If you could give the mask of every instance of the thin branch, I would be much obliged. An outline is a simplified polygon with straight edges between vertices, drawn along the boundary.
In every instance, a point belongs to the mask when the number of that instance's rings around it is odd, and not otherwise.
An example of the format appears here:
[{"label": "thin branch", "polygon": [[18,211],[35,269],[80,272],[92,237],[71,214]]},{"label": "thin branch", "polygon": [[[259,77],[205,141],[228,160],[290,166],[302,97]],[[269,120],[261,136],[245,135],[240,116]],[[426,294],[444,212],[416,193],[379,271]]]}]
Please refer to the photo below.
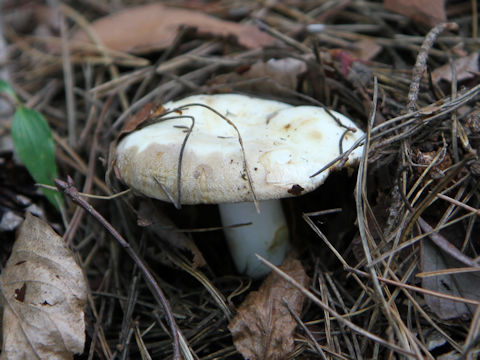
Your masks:
[{"label": "thin branch", "polygon": [[[392,285],[409,290],[432,296],[449,300],[462,303],[476,305],[480,305],[480,301],[472,299],[464,298],[442,293],[410,285],[397,281],[382,277],[376,277],[381,281],[387,284]],[[354,268],[349,267],[345,269],[356,274],[364,277],[371,278],[370,274]]]},{"label": "thin branch", "polygon": [[162,290],[144,262],[142,260],[135,251],[114,227],[84,199],[80,195],[72,180],[68,178],[68,182],[56,178],[55,183],[59,189],[72,199],[72,201],[80,206],[101,224],[117,241],[132,259],[139,268],[143,275],[146,282],[151,286],[154,295],[156,299],[163,308],[165,312],[168,323],[169,323],[173,340],[174,360],[181,360],[179,341],[179,336],[180,330],[176,324],[170,305]]},{"label": "thin branch", "polygon": [[199,103],[193,103],[189,104],[185,104],[171,111],[179,111],[189,108],[187,107],[198,106],[203,107],[211,111],[224,120],[234,129],[237,134],[237,138],[241,147],[243,162],[244,169],[246,173],[248,183],[251,191],[254,204],[257,212],[261,212],[260,211],[256,194],[254,190],[253,182],[251,176],[246,157],[245,149],[242,137],[236,125],[232,121],[222,114],[213,108],[205,104]]},{"label": "thin branch", "polygon": [[426,69],[426,64],[428,57],[428,53],[432,47],[436,39],[443,31],[448,30],[458,30],[458,25],[454,23],[442,23],[437,25],[432,29],[430,31],[425,38],[424,42],[423,42],[416,60],[416,63],[413,70],[412,83],[411,81],[408,97],[407,111],[410,112],[415,110],[419,92],[421,80]]}]

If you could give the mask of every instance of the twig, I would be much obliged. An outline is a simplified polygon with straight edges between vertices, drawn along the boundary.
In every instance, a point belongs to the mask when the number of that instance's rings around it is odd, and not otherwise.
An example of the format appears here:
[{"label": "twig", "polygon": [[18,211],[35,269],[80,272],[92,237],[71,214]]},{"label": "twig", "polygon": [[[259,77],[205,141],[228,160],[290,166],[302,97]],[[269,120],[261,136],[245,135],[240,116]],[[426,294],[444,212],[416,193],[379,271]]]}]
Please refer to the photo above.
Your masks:
[{"label": "twig", "polygon": [[177,201],[176,208],[178,209],[180,208],[181,200],[181,188],[182,182],[181,182],[183,158],[186,144],[192,132],[195,125],[195,118],[192,116],[185,116],[185,118],[187,118],[191,120],[191,126],[186,129],[186,134],[181,146],[178,163],[177,170]]},{"label": "twig", "polygon": [[[451,115],[451,119],[452,123],[451,128],[451,137],[452,149],[455,163],[456,161],[457,163],[460,159],[458,148],[458,137],[459,129],[458,129],[461,125],[459,124],[455,111]],[[457,78],[456,67],[452,59],[450,59],[450,67],[452,75],[451,88],[451,98],[454,99],[457,97]]]},{"label": "twig", "polygon": [[202,284],[205,288],[210,294],[219,307],[223,312],[225,316],[228,320],[232,320],[232,312],[227,304],[224,296],[211,282],[202,272],[198,271],[192,267],[189,263],[182,258],[174,255],[169,252],[168,251],[166,256],[174,265],[183,270],[189,274]]},{"label": "twig", "polygon": [[[91,27],[88,22],[82,14],[75,9],[61,2],[60,7],[59,7],[63,14],[69,17],[73,20],[84,30],[86,34],[94,43],[96,47],[102,56],[109,65],[108,69],[112,78],[118,78],[119,74],[118,68],[113,64],[113,62],[109,56],[106,51],[104,51],[102,46],[102,42],[100,38]],[[117,93],[121,104],[125,111],[128,107],[128,103],[126,95],[124,91],[121,88]]]},{"label": "twig", "polygon": [[[118,129],[130,115],[142,108],[142,107],[153,99],[169,91],[176,85],[178,81],[172,80],[162,84],[130,105],[130,107],[124,111],[112,125],[110,130],[105,134],[105,138],[110,137],[113,131]],[[191,72],[184,75],[183,76],[184,79],[193,81],[206,73],[214,72],[219,66],[218,64],[214,63],[203,68],[195,70]]]},{"label": "twig", "polygon": [[[215,109],[205,104],[201,103],[192,103],[186,104],[171,110],[173,111],[179,111],[186,110],[190,107],[196,106],[203,107],[214,113],[228,123],[235,131],[237,135],[237,139],[239,143],[241,149],[243,164],[245,171],[250,190],[252,194],[252,199],[254,203],[256,209],[259,214],[260,211],[258,201],[254,188],[252,179],[247,160],[246,155],[243,139],[237,126],[227,117]],[[191,127],[187,130],[188,132],[182,144],[182,148],[181,153],[179,160],[179,168],[180,168],[183,155],[183,150],[185,146],[187,140],[190,134],[193,129],[194,124],[194,120],[192,116],[192,123]],[[179,182],[181,173],[180,172],[177,176]],[[180,200],[180,192],[178,192],[178,200]]]},{"label": "twig", "polygon": [[181,359],[179,344],[179,336],[180,330],[177,326],[169,303],[162,290],[149,270],[142,260],[135,251],[114,227],[84,199],[80,195],[72,180],[69,177],[68,182],[58,179],[54,180],[57,187],[72,199],[72,201],[80,206],[105,227],[105,228],[117,241],[132,259],[139,268],[148,284],[152,287],[155,298],[164,309],[171,331],[171,335],[173,339],[173,348],[174,354],[173,358],[177,360]]},{"label": "twig", "polygon": [[[88,360],[90,360],[94,358],[95,348],[97,346],[97,342],[102,330],[101,326],[103,317],[105,312],[105,301],[103,298],[101,301],[100,310],[98,313],[94,311],[96,321],[93,329],[92,336],[91,334],[92,340],[88,356]],[[105,349],[104,347],[104,354],[106,355],[113,356],[109,348]]]},{"label": "twig", "polygon": [[[106,115],[113,99],[111,95],[106,102],[104,106],[101,114],[97,122],[97,125],[95,129],[92,142],[90,145],[90,150],[89,157],[86,174],[85,182],[83,188],[83,193],[90,193],[93,182],[96,159],[97,150],[98,144],[98,140],[102,126],[103,126]],[[84,214],[84,212],[81,208],[77,208],[67,229],[64,235],[64,239],[69,246],[73,240],[74,236],[79,225],[80,224]]]},{"label": "twig", "polygon": [[355,198],[357,214],[357,220],[361,241],[370,275],[371,275],[374,290],[381,305],[384,314],[387,319],[405,348],[412,347],[406,336],[403,336],[399,326],[394,320],[395,316],[390,313],[390,307],[387,303],[374,266],[372,266],[372,258],[368,241],[365,214],[366,188],[366,179],[368,159],[368,153],[371,137],[371,130],[373,126],[375,118],[378,95],[378,82],[376,78],[374,80],[374,91],[372,104],[372,108],[367,129],[362,158],[360,162],[355,190]]},{"label": "twig", "polygon": [[472,320],[470,326],[466,340],[464,346],[464,352],[465,356],[464,359],[469,360],[475,360],[478,356],[478,348],[476,348],[478,345],[479,334],[480,330],[480,306],[477,306]]},{"label": "twig", "polygon": [[478,216],[480,216],[480,209],[477,209],[470,206],[464,203],[452,198],[440,193],[435,195],[440,198],[458,206],[464,208],[464,209],[476,214]]},{"label": "twig", "polygon": [[[63,138],[54,131],[52,131],[53,138],[55,142],[68,156],[63,156],[61,152],[57,152],[56,156],[62,158],[67,164],[71,166],[79,172],[84,175],[86,175],[88,170],[88,166],[83,160],[66,142]],[[111,195],[111,191],[99,177],[95,175],[94,176],[93,180],[96,186],[102,190],[106,194]]]},{"label": "twig", "polygon": [[[434,202],[437,195],[444,190],[445,186],[464,168],[464,165],[474,158],[472,154],[467,154],[460,162],[450,167],[449,172],[439,181],[436,184],[420,203],[419,202],[415,209],[410,209],[411,214],[409,219],[404,228],[401,230],[399,239],[401,243],[403,243],[412,230],[418,219],[422,214],[424,210]],[[410,204],[406,201],[407,208]]]},{"label": "twig", "polygon": [[458,30],[458,25],[454,23],[442,23],[437,25],[428,33],[423,42],[418,55],[416,61],[413,71],[412,81],[410,87],[407,99],[408,99],[407,110],[409,113],[415,110],[419,92],[421,80],[426,69],[426,64],[428,57],[428,53],[436,39],[443,31],[448,30]]},{"label": "twig", "polygon": [[378,83],[375,78],[374,96],[369,123],[367,126],[366,138],[364,144],[363,153],[358,172],[355,190],[355,198],[359,231],[364,252],[368,267],[373,281],[374,287],[379,299],[383,300],[384,307],[386,308],[385,300],[373,266],[371,266],[372,262],[371,254],[369,248],[367,236],[367,230],[365,226],[366,222],[364,218],[365,211],[364,210],[364,199],[366,199],[366,178],[368,159],[368,149],[370,144],[371,134],[371,130],[374,122],[376,111],[378,91]]},{"label": "twig", "polygon": [[73,93],[74,83],[74,78],[72,72],[72,66],[66,24],[65,17],[62,13],[60,22],[61,38],[62,63],[65,86],[65,96],[67,108],[68,139],[68,143],[70,147],[75,147],[77,140],[76,130],[77,126],[75,108],[75,98]]},{"label": "twig", "polygon": [[[434,120],[438,119],[457,109],[462,105],[476,97],[480,91],[480,85],[476,85],[455,99],[445,99],[442,105],[439,109],[432,109],[428,106],[412,113],[400,115],[376,126],[371,131],[371,140],[375,140],[383,137],[387,134],[398,130],[403,127],[409,126],[415,122],[417,117],[421,115],[430,116],[423,121],[422,125],[426,125]],[[314,177],[329,168],[336,163],[341,160],[345,161],[351,152],[364,143],[365,139],[365,135],[357,140],[348,150],[338,156],[319,170],[309,177]],[[370,153],[384,146],[389,143],[407,138],[411,136],[412,131],[408,131],[371,145]],[[398,125],[392,125],[397,122],[402,122]]]},{"label": "twig", "polygon": [[[464,298],[442,293],[410,285],[397,281],[382,277],[376,277],[381,281],[387,284],[413,291],[428,295],[434,296],[440,298],[462,303],[476,305],[480,305],[480,301],[472,299]],[[349,267],[345,269],[356,274],[364,277],[371,278],[370,274],[354,268]]]},{"label": "twig", "polygon": [[308,47],[283,33],[269,26],[263,22],[257,19],[256,22],[259,29],[280,40],[290,46],[294,48],[303,53],[309,54],[313,51]]},{"label": "twig", "polygon": [[[167,188],[157,177],[153,176],[154,179],[160,187],[167,197],[170,202],[174,205],[176,209],[181,209],[181,187],[182,183],[181,179],[182,175],[182,168],[184,152],[187,141],[193,130],[195,124],[195,120],[194,116],[184,115],[172,117],[175,119],[180,119],[184,118],[186,119],[190,119],[192,122],[190,127],[176,126],[173,127],[185,129],[186,134],[183,141],[180,149],[179,158],[177,166],[177,175],[176,179],[177,185],[177,195],[176,199],[170,193]],[[172,118],[161,118],[160,121],[171,119]],[[166,113],[167,114],[172,112],[176,110]]]},{"label": "twig", "polygon": [[473,39],[477,39],[478,35],[478,2],[475,0],[471,0],[472,8],[472,37]]},{"label": "twig", "polygon": [[[311,332],[305,324],[290,305],[283,297],[282,300],[284,304],[287,308],[291,315],[295,320],[297,323],[303,330],[310,340],[312,345],[315,349],[322,359],[327,360],[327,358],[322,348],[318,343],[317,341]],[[339,355],[334,353],[330,351],[328,352],[332,353],[332,355],[337,356]],[[345,359],[347,359],[346,358],[342,356],[338,358]]]}]

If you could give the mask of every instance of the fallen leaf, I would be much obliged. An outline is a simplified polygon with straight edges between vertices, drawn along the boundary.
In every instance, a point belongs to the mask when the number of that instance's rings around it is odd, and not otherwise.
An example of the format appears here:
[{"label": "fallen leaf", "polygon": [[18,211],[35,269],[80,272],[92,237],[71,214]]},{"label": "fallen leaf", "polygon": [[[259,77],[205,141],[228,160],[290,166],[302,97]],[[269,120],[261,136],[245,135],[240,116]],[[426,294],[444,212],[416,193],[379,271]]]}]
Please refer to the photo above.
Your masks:
[{"label": "fallen leaf", "polygon": [[352,52],[359,60],[364,61],[369,61],[379,54],[382,49],[382,47],[373,40],[369,39],[363,39],[353,43],[355,44],[355,48]]},{"label": "fallen leaf", "polygon": [[435,26],[435,25],[446,21],[445,0],[405,0],[401,1],[395,0],[384,0],[384,5],[385,9],[393,11],[403,15],[415,21],[431,26]]},{"label": "fallen leaf", "polygon": [[159,118],[165,111],[162,105],[159,105],[152,102],[149,102],[139,110],[139,111],[126,121],[124,126],[121,130],[119,137],[127,134],[132,132],[141,126],[147,124],[152,121]]},{"label": "fallen leaf", "polygon": [[[455,274],[440,274],[433,276],[422,277],[422,287],[426,289],[446,294],[480,301],[480,277],[478,273],[472,272],[464,272]],[[429,240],[423,240],[421,243],[421,268],[422,272],[432,272],[442,270],[463,267],[466,266],[443,251]],[[458,318],[470,318],[475,310],[475,306],[467,304],[433,296],[425,295],[425,301],[430,308],[439,318],[444,320]]]},{"label": "fallen leaf", "polygon": [[307,71],[307,67],[305,62],[294,58],[285,58],[281,59],[269,59],[268,61],[255,63],[249,70],[246,75],[251,78],[263,76],[267,76],[271,79],[288,88],[293,90],[297,88],[298,80],[298,76],[299,76]]},{"label": "fallen leaf", "polygon": [[73,359],[73,355],[83,352],[85,337],[85,325],[83,308],[86,304],[86,284],[82,271],[75,261],[73,255],[64,242],[46,223],[31,214],[28,214],[20,229],[10,257],[0,277],[3,299],[3,350],[0,359]]},{"label": "fallen leaf", "polygon": [[[234,86],[236,91],[254,91],[257,93],[272,95],[282,95],[286,89],[291,90],[296,90],[298,85],[298,78],[308,70],[305,61],[293,58],[284,58],[282,59],[270,59],[267,61],[260,61],[256,62],[249,67],[241,71],[218,75],[209,82],[209,85],[230,85]],[[257,79],[260,81],[248,81]]]},{"label": "fallen leaf", "polygon": [[[254,26],[236,23],[219,19],[199,11],[167,7],[159,3],[153,4],[127,8],[124,10],[102,18],[93,22],[92,27],[104,45],[112,49],[128,52],[143,52],[154,49],[158,50],[166,48],[172,44],[180,27],[187,26],[196,28],[199,33],[216,35],[222,37],[228,37],[233,36],[237,38],[239,44],[248,48],[258,48],[272,43],[274,39]],[[86,41],[87,37],[84,32],[79,32],[74,35],[73,40]]]},{"label": "fallen leaf", "polygon": [[[265,359],[276,360],[286,359],[293,350],[294,346],[294,331],[297,324],[285,304],[286,301],[295,313],[300,314],[304,300],[304,295],[295,287],[272,271],[258,291],[251,292],[240,306],[236,316],[231,322],[228,327],[232,334],[236,348],[246,359],[255,360]],[[305,287],[309,280],[300,262],[289,256],[279,268]]]},{"label": "fallen leaf", "polygon": [[[479,53],[472,53],[471,55],[459,58],[453,61],[453,67],[455,68],[456,78],[459,81],[466,80],[474,77],[478,74],[480,70],[479,65]],[[432,72],[432,79],[434,83],[438,83],[439,81],[444,80],[450,82],[452,81],[452,66],[448,63],[436,69]]]}]

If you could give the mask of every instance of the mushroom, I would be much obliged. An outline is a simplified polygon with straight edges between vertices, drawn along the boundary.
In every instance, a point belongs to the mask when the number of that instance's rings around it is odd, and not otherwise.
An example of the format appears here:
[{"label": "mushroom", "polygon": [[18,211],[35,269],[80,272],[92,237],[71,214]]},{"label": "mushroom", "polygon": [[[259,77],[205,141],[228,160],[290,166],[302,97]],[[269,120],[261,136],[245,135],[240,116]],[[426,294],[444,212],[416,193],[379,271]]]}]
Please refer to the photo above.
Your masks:
[{"label": "mushroom", "polygon": [[[231,253],[238,271],[256,278],[264,276],[270,270],[255,257],[257,253],[276,265],[281,264],[289,247],[288,227],[281,207],[280,198],[300,195],[311,191],[321,185],[337,163],[314,177],[311,176],[340,155],[341,148],[348,149],[363,136],[363,132],[348,118],[336,112],[313,106],[294,106],[276,101],[255,98],[238,94],[198,95],[165,104],[166,109],[173,110],[157,122],[127,135],[117,144],[116,165],[121,179],[133,189],[147,196],[166,201],[185,204],[219,204],[220,214]],[[348,165],[359,159],[362,149],[358,147],[349,154]],[[250,225],[232,226],[246,223]]]}]

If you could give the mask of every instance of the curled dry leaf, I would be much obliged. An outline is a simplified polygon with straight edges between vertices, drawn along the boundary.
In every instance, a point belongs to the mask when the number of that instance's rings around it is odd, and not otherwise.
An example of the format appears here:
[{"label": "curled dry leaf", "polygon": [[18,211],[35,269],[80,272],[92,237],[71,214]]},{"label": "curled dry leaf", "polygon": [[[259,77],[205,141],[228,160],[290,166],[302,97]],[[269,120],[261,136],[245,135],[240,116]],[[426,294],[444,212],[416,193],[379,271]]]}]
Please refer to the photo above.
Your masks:
[{"label": "curled dry leaf", "polygon": [[165,111],[162,105],[158,105],[154,103],[150,102],[138,111],[138,112],[128,119],[121,131],[119,136],[122,137],[122,136],[132,132],[138,128],[147,124],[156,118],[160,117]]},{"label": "curled dry leaf", "polygon": [[[237,349],[246,359],[255,360],[266,359],[277,360],[286,359],[293,350],[294,346],[294,331],[297,324],[285,303],[287,303],[295,313],[300,314],[304,300],[304,295],[295,287],[283,279],[277,274],[272,272],[267,278],[258,291],[251,292],[240,306],[237,314],[228,327],[233,336],[234,343]],[[304,286],[307,286],[309,280],[300,262],[288,256],[280,269]]]},{"label": "curled dry leaf", "polygon": [[445,8],[445,0],[405,0],[401,1],[395,0],[384,0],[384,4],[385,8],[403,15],[417,22],[425,24],[429,26],[433,26],[446,21],[447,20]]},{"label": "curled dry leaf", "polygon": [[365,38],[355,42],[355,48],[352,52],[359,60],[364,61],[369,61],[375,58],[379,54],[383,47],[381,46],[373,40]]},{"label": "curled dry leaf", "polygon": [[304,61],[294,58],[285,58],[281,59],[270,59],[265,62],[258,62],[252,65],[252,67],[248,70],[246,78],[252,78],[266,76],[289,89],[296,90],[298,83],[298,77],[307,71],[307,67]]},{"label": "curled dry leaf", "polygon": [[280,59],[270,59],[266,61],[261,60],[254,63],[244,71],[239,71],[225,74],[221,74],[212,79],[208,85],[232,86],[235,90],[248,92],[252,91],[263,94],[274,95],[283,95],[285,90],[296,90],[298,86],[298,82],[300,76],[306,73],[307,69],[306,61],[288,57]]},{"label": "curled dry leaf", "polygon": [[3,350],[0,359],[73,359],[73,354],[83,352],[85,338],[85,325],[83,308],[86,304],[87,293],[85,280],[82,271],[75,261],[73,255],[64,242],[46,223],[30,214],[28,214],[20,230],[9,259],[1,275],[2,294],[4,310],[3,317]]},{"label": "curled dry leaf", "polygon": [[[274,39],[254,26],[241,24],[222,20],[198,11],[167,7],[159,3],[128,8],[115,14],[104,17],[94,22],[92,27],[104,45],[112,49],[129,52],[143,52],[153,49],[158,50],[166,48],[172,44],[180,27],[184,26],[195,27],[199,33],[210,34],[225,37],[232,36],[236,37],[239,43],[248,48],[258,48],[271,43]],[[75,33],[74,40],[86,40],[87,36],[83,32]]]},{"label": "curled dry leaf", "polygon": [[440,67],[435,69],[432,73],[432,80],[437,84],[441,79],[450,82],[453,80],[452,67],[453,66],[455,70],[455,74],[457,81],[461,81],[473,78],[478,75],[480,70],[479,61],[479,53],[475,52],[467,56],[461,57],[455,60],[452,65],[448,63]]}]

